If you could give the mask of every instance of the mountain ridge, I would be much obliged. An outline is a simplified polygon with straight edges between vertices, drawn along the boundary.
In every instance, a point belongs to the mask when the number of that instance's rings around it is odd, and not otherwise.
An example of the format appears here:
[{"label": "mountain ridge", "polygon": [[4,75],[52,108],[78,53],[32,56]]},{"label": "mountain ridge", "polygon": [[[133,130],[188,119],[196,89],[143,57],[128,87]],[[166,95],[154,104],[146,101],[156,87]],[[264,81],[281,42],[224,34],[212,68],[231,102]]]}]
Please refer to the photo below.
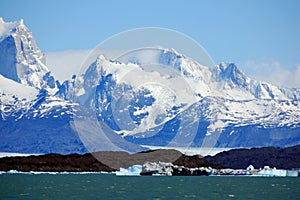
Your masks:
[{"label": "mountain ridge", "polygon": [[[300,110],[299,106],[300,90],[277,87],[271,84],[249,78],[233,63],[224,63],[211,67],[204,66],[172,49],[156,48],[147,48],[140,50],[136,50],[120,56],[115,60],[110,60],[101,55],[89,65],[86,71],[65,81],[61,84],[52,76],[50,71],[44,63],[45,57],[36,44],[32,35],[22,21],[7,24],[2,18],[0,22],[0,64],[0,130],[0,150],[33,153],[67,153],[71,151],[75,153],[84,153],[88,151],[82,142],[80,134],[74,125],[76,119],[81,117],[87,121],[92,119],[90,113],[94,113],[97,120],[106,124],[109,131],[102,136],[115,140],[116,145],[131,149],[138,145],[179,145],[201,147],[207,145],[214,147],[241,147],[274,145],[282,147],[300,143]],[[43,134],[47,135],[39,143],[36,139]],[[56,132],[51,130],[60,131],[63,139],[59,139]],[[45,120],[45,127],[38,125],[40,120]],[[213,143],[207,143],[208,139],[213,137]],[[22,133],[20,126],[24,126],[23,130],[28,132]],[[27,141],[26,145],[22,146],[22,140]],[[29,146],[36,146],[36,151]],[[43,133],[46,129],[50,134]],[[46,127],[47,122],[52,127]],[[32,142],[29,136],[33,136]],[[120,138],[116,139],[118,134]]]}]

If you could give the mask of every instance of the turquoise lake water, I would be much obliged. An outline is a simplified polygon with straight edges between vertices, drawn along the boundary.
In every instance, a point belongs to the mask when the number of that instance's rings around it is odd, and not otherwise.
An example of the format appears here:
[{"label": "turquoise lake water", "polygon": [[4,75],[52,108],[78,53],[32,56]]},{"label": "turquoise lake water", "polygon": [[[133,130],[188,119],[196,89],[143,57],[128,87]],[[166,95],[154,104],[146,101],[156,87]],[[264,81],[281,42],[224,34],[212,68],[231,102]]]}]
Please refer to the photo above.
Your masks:
[{"label": "turquoise lake water", "polygon": [[300,199],[300,178],[296,177],[208,177],[204,176],[198,177],[120,177],[110,174],[37,174],[33,175],[29,174],[9,174],[5,173],[0,175],[0,199],[157,199],[246,199]]}]

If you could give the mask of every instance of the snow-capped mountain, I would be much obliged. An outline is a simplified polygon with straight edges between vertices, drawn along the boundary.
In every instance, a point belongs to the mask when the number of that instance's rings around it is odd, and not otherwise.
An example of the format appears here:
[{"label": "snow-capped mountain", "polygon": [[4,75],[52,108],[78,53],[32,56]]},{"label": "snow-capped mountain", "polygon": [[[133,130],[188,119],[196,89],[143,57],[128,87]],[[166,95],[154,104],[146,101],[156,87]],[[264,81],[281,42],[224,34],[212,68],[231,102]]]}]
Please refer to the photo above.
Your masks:
[{"label": "snow-capped mountain", "polygon": [[7,78],[26,85],[38,88],[38,89],[47,88],[52,88],[52,89],[56,87],[55,79],[54,78],[45,64],[45,56],[37,46],[32,34],[27,28],[24,24],[22,20],[15,22],[5,22],[1,17],[0,19],[0,74]]},{"label": "snow-capped mountain", "polygon": [[[235,146],[286,145],[299,143],[300,111],[299,101],[300,93],[298,89],[279,88],[271,84],[251,79],[241,72],[235,64],[223,63],[215,67],[202,66],[193,60],[182,55],[173,50],[166,49],[148,48],[141,51],[134,51],[117,59],[117,61],[111,61],[99,56],[95,62],[78,79],[82,86],[80,91],[73,90],[79,101],[85,105],[96,107],[98,117],[128,140],[137,144],[150,145],[159,145],[181,146],[192,145],[198,147],[202,145]],[[167,76],[162,72],[159,76],[156,71],[150,71],[156,65],[162,65],[170,69]],[[214,140],[215,144],[204,142],[205,137],[219,138]],[[184,89],[191,89],[192,92],[183,94]],[[178,76],[184,77],[184,81],[178,82]],[[189,99],[180,99],[182,96]],[[80,100],[84,99],[84,103]]]},{"label": "snow-capped mountain", "polygon": [[[131,152],[143,150],[139,145],[152,145],[176,147],[214,147],[288,146],[300,143],[300,89],[280,88],[268,83],[248,78],[234,63],[222,63],[216,66],[204,66],[173,49],[155,48],[145,48],[125,53],[115,60],[110,60],[101,55],[80,74],[74,76],[60,85],[54,78],[44,63],[45,57],[36,44],[33,37],[22,21],[5,23],[1,18],[0,23],[0,151],[35,153],[82,153],[87,151],[108,150],[127,150]],[[98,147],[89,147],[90,143],[97,140]],[[101,124],[101,131],[97,135],[99,126],[96,122]]]},{"label": "snow-capped mountain", "polygon": [[86,151],[77,134],[71,127],[70,120],[73,114],[73,103],[64,100],[53,95],[58,91],[57,87],[57,83],[49,70],[45,64],[45,56],[38,47],[31,33],[24,24],[23,20],[15,22],[6,22],[0,17],[0,139],[0,151],[15,152],[38,153],[61,152],[59,153],[82,152]]}]

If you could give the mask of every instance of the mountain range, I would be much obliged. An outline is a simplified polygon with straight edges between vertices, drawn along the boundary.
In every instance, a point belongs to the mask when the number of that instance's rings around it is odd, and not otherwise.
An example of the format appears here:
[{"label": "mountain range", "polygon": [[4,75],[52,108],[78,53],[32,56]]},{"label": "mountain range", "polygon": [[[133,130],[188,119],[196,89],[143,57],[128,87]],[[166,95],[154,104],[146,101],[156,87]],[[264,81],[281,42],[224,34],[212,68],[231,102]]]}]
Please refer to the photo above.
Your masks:
[{"label": "mountain range", "polygon": [[113,60],[108,59],[100,55],[78,74],[60,84],[51,73],[46,64],[46,58],[37,45],[32,34],[24,24],[23,20],[15,22],[5,22],[1,17],[0,22],[0,151],[5,152],[34,153],[59,153],[63,154],[80,153],[108,150],[116,151],[123,150],[130,152],[137,152],[147,149],[147,146],[190,147],[227,147],[231,148],[242,147],[257,147],[270,146],[285,147],[300,144],[300,90],[280,87],[264,82],[252,79],[244,74],[235,63],[222,63],[216,66],[205,66],[173,49],[168,49],[161,47],[150,47],[130,51]]}]

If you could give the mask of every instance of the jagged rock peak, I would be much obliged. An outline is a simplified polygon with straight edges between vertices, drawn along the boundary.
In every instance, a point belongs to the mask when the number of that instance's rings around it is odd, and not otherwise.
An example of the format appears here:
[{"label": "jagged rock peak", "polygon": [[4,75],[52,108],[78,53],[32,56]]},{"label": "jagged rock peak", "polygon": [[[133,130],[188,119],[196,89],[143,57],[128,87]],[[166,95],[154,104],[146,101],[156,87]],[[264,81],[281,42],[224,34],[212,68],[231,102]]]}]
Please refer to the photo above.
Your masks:
[{"label": "jagged rock peak", "polygon": [[45,64],[45,56],[37,45],[34,38],[32,34],[24,24],[24,19],[14,22],[5,22],[2,17],[0,21],[0,64],[1,62],[0,70],[0,74],[7,78],[15,81],[22,84],[34,87],[39,89],[46,88],[54,88],[53,82],[55,82],[53,77],[50,73],[50,71]]}]

